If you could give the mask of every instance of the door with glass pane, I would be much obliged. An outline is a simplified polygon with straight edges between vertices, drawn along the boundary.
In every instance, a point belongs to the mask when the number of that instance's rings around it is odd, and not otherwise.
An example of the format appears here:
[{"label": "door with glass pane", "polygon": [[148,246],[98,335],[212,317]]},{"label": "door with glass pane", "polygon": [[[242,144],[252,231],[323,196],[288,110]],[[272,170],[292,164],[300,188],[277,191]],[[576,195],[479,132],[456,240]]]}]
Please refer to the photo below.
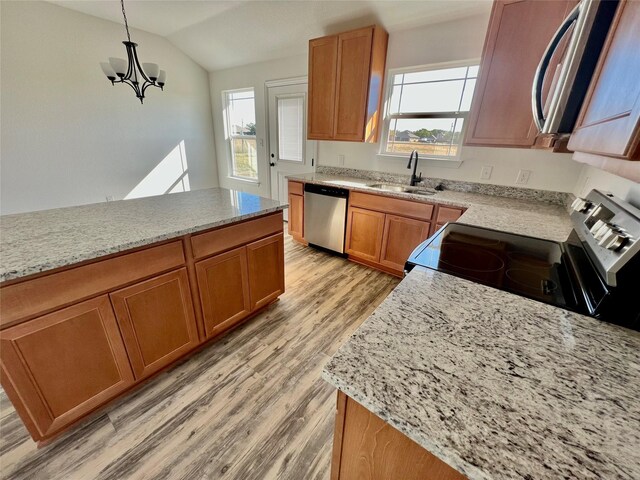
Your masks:
[{"label": "door with glass pane", "polygon": [[282,202],[287,202],[288,195],[286,175],[309,173],[315,171],[316,141],[307,140],[307,82],[282,86],[281,81],[279,86],[268,86],[268,119],[269,141],[269,158],[271,169],[271,197]]}]

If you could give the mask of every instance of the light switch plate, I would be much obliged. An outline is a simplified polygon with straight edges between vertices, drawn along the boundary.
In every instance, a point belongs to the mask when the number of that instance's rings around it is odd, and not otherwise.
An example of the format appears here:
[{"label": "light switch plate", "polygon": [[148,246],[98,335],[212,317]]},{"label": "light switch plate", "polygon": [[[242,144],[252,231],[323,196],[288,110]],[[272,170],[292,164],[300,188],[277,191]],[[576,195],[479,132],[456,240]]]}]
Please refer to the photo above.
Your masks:
[{"label": "light switch plate", "polygon": [[485,180],[489,180],[491,177],[493,167],[487,165],[482,167],[481,172],[480,179]]},{"label": "light switch plate", "polygon": [[521,169],[518,174],[517,178],[516,179],[516,184],[521,185],[526,185],[529,181],[530,176],[532,171],[528,170],[523,170]]},{"label": "light switch plate", "polygon": [[344,166],[345,162],[345,155],[341,154],[340,153],[337,157],[338,161],[338,165],[340,166]]}]

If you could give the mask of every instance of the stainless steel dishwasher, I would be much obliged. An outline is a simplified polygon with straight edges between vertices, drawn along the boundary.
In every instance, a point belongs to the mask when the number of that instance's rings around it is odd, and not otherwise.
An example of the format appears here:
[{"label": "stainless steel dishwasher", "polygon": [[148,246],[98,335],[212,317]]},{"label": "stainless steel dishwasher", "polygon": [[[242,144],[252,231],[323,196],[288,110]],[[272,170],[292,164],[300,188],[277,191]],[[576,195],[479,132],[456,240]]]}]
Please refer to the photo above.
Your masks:
[{"label": "stainless steel dishwasher", "polygon": [[343,254],[345,250],[345,238],[347,203],[349,191],[341,188],[306,183],[304,191],[304,238],[310,244]]}]

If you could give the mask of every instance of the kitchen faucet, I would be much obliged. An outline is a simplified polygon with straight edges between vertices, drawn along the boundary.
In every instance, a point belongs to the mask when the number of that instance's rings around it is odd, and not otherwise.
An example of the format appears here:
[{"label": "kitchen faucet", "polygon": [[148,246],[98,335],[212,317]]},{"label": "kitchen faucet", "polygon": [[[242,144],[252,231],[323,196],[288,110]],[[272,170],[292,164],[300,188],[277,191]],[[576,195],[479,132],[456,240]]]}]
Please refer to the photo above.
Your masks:
[{"label": "kitchen faucet", "polygon": [[413,166],[413,171],[411,177],[410,186],[414,186],[422,181],[422,172],[416,177],[416,172],[418,164],[418,151],[414,149],[411,153],[407,167],[410,170],[412,166],[412,162],[415,154],[415,162]]}]

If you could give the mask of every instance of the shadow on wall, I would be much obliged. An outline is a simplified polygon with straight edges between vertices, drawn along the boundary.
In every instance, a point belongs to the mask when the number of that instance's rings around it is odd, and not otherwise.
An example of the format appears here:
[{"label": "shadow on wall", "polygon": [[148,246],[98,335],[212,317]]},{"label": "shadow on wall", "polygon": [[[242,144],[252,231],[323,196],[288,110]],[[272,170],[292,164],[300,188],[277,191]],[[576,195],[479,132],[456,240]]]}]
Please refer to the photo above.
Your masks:
[{"label": "shadow on wall", "polygon": [[190,191],[187,160],[184,142],[183,140],[141,181],[123,198],[126,199],[131,199],[172,193]]}]

